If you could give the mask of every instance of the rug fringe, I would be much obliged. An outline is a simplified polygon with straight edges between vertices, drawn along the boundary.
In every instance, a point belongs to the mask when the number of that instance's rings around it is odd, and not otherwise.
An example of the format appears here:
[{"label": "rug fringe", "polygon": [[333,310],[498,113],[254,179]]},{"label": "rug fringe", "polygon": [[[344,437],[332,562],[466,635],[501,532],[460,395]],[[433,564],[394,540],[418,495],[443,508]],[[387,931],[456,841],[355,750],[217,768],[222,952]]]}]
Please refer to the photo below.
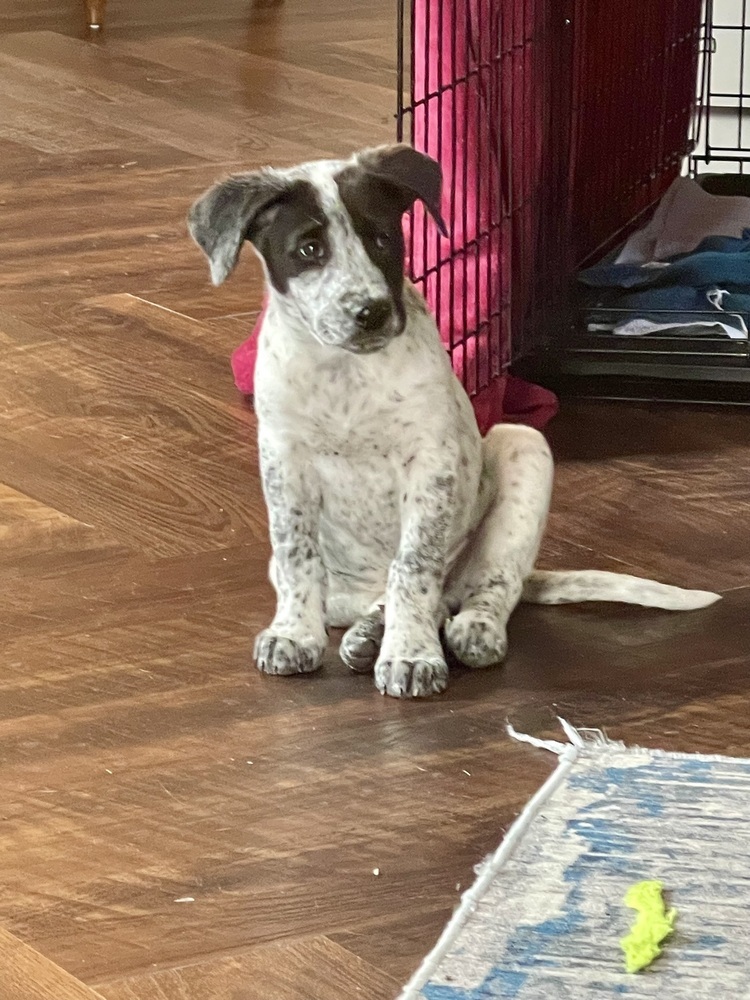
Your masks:
[{"label": "rug fringe", "polygon": [[593,728],[575,728],[566,720],[558,716],[558,721],[568,739],[567,743],[554,740],[544,740],[517,731],[509,721],[506,725],[506,730],[509,736],[516,741],[528,744],[537,748],[547,750],[559,756],[566,752],[571,746],[580,749],[591,747],[625,749],[624,744],[616,741],[611,741],[602,730]]}]

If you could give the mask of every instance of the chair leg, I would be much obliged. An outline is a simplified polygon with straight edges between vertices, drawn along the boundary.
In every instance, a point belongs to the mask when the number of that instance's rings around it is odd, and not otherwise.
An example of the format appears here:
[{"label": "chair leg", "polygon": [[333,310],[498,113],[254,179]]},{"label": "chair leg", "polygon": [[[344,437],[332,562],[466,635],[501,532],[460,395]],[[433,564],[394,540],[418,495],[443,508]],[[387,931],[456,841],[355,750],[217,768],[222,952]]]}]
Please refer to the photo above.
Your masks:
[{"label": "chair leg", "polygon": [[103,27],[107,0],[84,0],[86,9],[87,23],[90,29],[99,30]]}]

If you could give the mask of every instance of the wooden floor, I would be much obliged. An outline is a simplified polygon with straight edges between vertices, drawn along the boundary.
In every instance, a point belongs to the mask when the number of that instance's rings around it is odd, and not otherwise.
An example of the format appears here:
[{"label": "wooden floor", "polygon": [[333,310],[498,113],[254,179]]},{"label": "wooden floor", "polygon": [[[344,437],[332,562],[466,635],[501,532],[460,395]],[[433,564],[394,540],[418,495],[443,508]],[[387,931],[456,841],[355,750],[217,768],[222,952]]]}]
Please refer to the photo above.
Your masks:
[{"label": "wooden floor", "polygon": [[504,720],[538,735],[555,732],[555,714],[634,743],[683,750],[750,754],[750,424],[745,413],[569,404],[551,430],[559,470],[544,565],[614,568],[726,593],[720,605],[688,616],[617,608],[520,609],[505,669],[454,675],[448,694],[429,703],[402,703],[377,696],[368,677],[350,676],[332,652],[320,675],[296,679],[263,678],[250,668],[251,639],[271,614],[266,526],[258,481],[253,416],[232,389],[228,353],[248,332],[259,305],[259,275],[249,256],[227,286],[213,290],[183,222],[188,203],[216,176],[230,169],[338,153],[392,137],[394,23],[391,0],[298,0],[254,5],[246,0],[110,0],[108,33],[95,45],[82,41],[81,12],[73,0],[13,0],[0,11],[0,618],[3,642],[0,706],[0,924],[0,990],[7,1000],[335,1000],[391,998],[437,936],[473,871],[554,765],[544,753],[509,743]]}]

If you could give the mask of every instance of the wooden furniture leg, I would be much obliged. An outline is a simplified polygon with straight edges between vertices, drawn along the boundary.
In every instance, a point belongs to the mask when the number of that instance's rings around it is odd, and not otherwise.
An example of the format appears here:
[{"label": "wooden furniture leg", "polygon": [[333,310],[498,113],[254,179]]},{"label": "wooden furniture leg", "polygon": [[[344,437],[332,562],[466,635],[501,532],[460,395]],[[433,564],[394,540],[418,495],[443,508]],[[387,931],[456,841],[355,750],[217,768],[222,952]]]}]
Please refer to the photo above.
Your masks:
[{"label": "wooden furniture leg", "polygon": [[86,9],[87,23],[90,29],[99,30],[103,27],[106,9],[106,4],[107,0],[84,0]]}]

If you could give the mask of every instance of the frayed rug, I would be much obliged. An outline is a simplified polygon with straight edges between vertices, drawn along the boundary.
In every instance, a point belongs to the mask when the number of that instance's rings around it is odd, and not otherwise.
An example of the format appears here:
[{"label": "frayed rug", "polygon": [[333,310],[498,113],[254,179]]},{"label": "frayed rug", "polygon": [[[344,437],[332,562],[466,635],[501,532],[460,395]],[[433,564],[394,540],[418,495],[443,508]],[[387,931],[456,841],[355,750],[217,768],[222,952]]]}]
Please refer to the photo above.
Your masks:
[{"label": "frayed rug", "polygon": [[[686,1000],[750,998],[750,760],[659,752],[610,743],[599,731],[575,730],[563,723],[569,743],[536,740],[510,731],[514,737],[559,754],[559,766],[512,827],[498,851],[478,869],[478,877],[433,950],[403,992],[400,1000],[485,1000],[492,997],[519,1000],[580,1000],[615,997]],[[630,887],[647,879],[663,883],[666,904],[678,911],[673,932],[663,943],[663,952],[649,967],[633,975],[626,972],[620,943],[633,927],[637,915],[623,900]]]}]

